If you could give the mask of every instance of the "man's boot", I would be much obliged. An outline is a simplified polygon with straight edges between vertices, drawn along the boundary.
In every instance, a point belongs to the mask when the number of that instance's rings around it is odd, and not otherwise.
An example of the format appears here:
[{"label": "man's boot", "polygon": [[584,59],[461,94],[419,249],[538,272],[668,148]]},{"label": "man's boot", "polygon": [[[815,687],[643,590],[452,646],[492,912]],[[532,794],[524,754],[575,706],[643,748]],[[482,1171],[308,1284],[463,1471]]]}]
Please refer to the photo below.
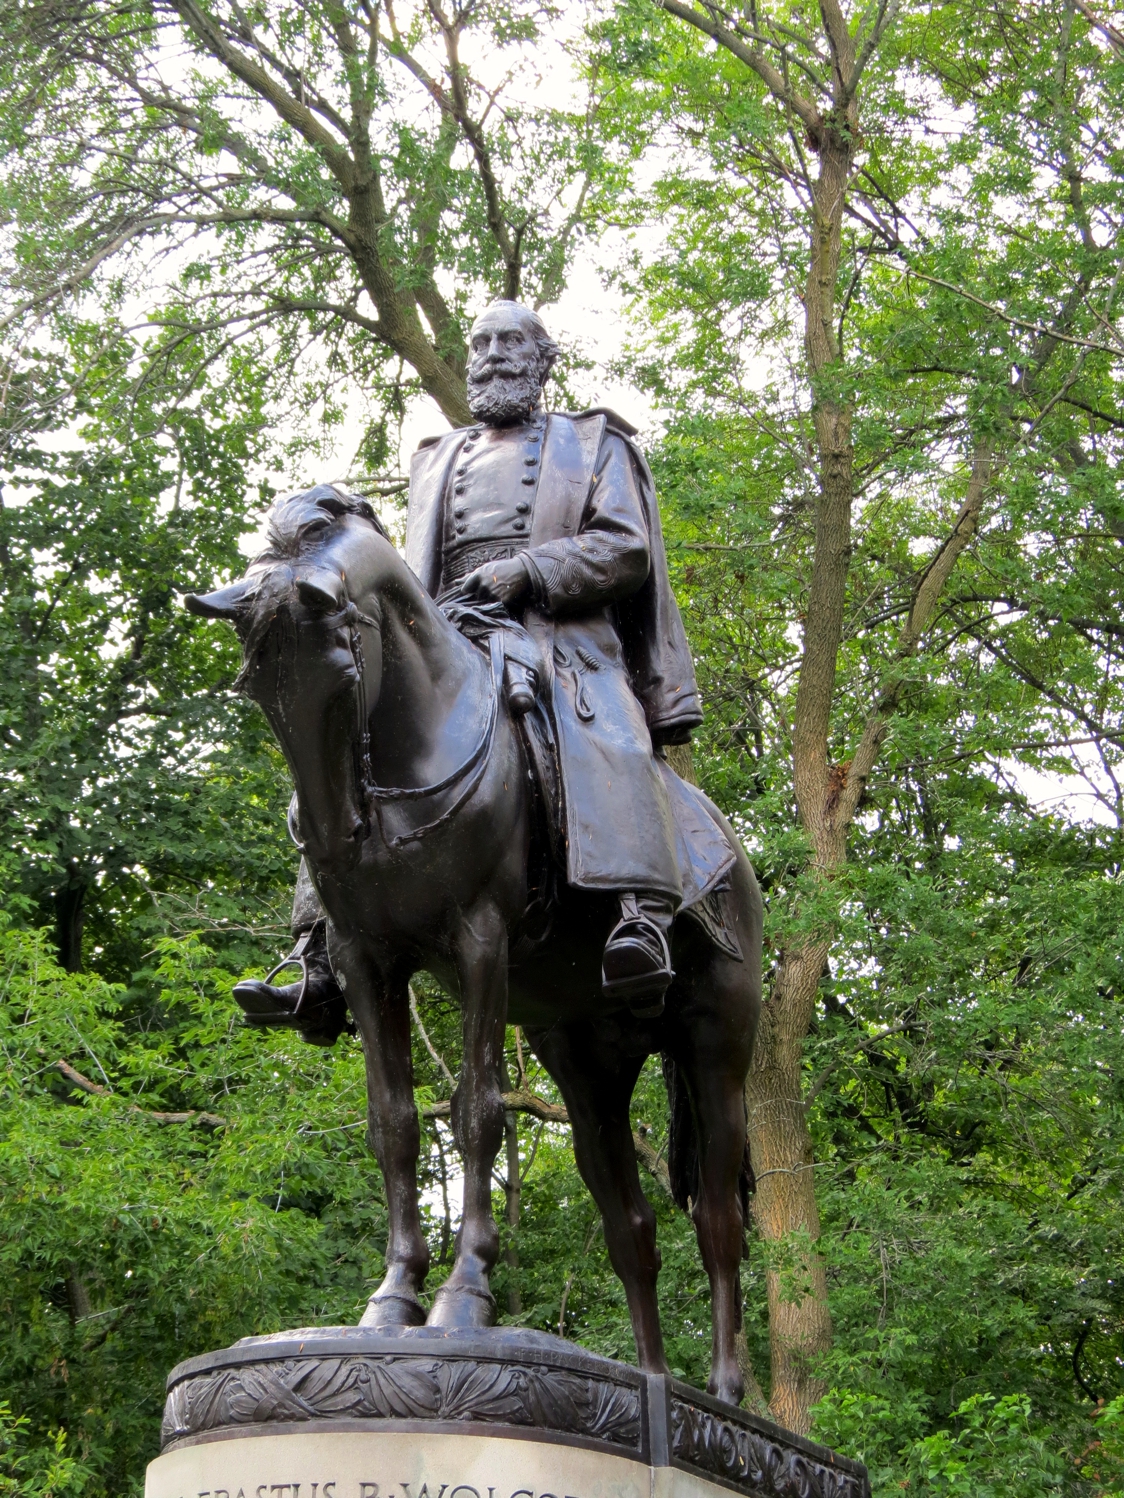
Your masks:
[{"label": "man's boot", "polygon": [[671,901],[659,895],[627,893],[620,896],[621,917],[611,933],[603,953],[602,989],[607,998],[621,998],[637,1019],[657,1018],[663,1011],[665,993],[674,977],[667,937],[674,918],[675,908]]},{"label": "man's boot", "polygon": [[[331,1046],[345,1030],[355,1033],[343,993],[332,971],[328,957],[325,922],[321,920],[298,937],[293,951],[268,973],[265,980],[246,980],[234,986],[233,995],[244,1011],[246,1023],[254,1027],[284,1027],[297,1029],[307,1042],[324,1046]],[[285,986],[272,986],[269,980],[290,964],[301,967],[301,979]]]}]

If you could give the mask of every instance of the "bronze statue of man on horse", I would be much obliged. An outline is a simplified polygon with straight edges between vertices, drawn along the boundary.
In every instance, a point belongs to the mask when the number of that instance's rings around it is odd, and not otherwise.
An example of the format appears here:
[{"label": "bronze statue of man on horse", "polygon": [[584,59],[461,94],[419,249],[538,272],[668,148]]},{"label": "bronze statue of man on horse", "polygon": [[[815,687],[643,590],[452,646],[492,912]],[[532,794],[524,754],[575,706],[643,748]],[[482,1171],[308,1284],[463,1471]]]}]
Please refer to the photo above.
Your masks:
[{"label": "bronze statue of man on horse", "polygon": [[[556,773],[551,776],[564,877],[571,888],[614,892],[620,904],[602,955],[602,993],[642,1016],[659,1015],[672,974],[667,934],[685,893],[681,865],[686,854],[688,897],[711,885],[730,861],[728,845],[682,795],[657,755],[666,744],[683,744],[702,719],[690,650],[670,583],[652,475],[628,422],[600,408],[573,415],[544,412],[541,392],[559,352],[536,312],[504,299],[489,306],[472,328],[467,394],[476,424],[424,441],[412,462],[406,536],[406,562],[437,601],[496,602],[512,617],[505,625],[507,702],[517,714],[528,713],[547,691],[544,728]],[[293,913],[295,950],[285,962],[302,964],[302,980],[283,987],[248,980],[234,990],[254,1024],[294,1024],[314,1039],[334,1038],[344,1017],[343,1001],[326,956],[323,914],[307,870],[301,867]],[[468,624],[483,622],[469,607]]]},{"label": "bronze statue of man on horse", "polygon": [[[760,1005],[762,901],[746,854],[719,811],[660,755],[701,720],[691,659],[668,577],[651,475],[626,423],[607,411],[547,415],[540,394],[557,351],[534,312],[501,300],[472,327],[469,393],[476,424],[422,445],[412,467],[405,561],[366,500],[327,484],[278,500],[269,512],[266,549],[237,583],[186,602],[195,613],[232,622],[243,644],[240,687],[262,707],[284,751],[295,785],[288,826],[303,857],[293,916],[303,980],[286,987],[244,982],[235,991],[252,1023],[295,1025],[307,1038],[329,1043],[352,1021],[363,1041],[370,1138],[385,1181],[388,1223],[384,1273],[361,1322],[397,1335],[422,1324],[448,1329],[492,1326],[498,1313],[489,1283],[500,1245],[492,1208],[492,1168],[503,1137],[502,1073],[506,1024],[518,1024],[567,1104],[578,1167],[601,1212],[609,1257],[625,1288],[641,1367],[667,1373],[658,1309],[655,1215],[639,1183],[628,1105],[647,1056],[661,1053],[670,1096],[669,1170],[676,1201],[692,1213],[712,1293],[712,1392],[737,1404],[744,1388],[736,1353],[747,1176],[744,1090]],[[421,1134],[413,1090],[409,978],[430,971],[462,1008],[462,1064],[450,1116],[464,1168],[463,1212],[452,1270],[427,1307],[421,1299],[430,1262],[416,1187]]]}]

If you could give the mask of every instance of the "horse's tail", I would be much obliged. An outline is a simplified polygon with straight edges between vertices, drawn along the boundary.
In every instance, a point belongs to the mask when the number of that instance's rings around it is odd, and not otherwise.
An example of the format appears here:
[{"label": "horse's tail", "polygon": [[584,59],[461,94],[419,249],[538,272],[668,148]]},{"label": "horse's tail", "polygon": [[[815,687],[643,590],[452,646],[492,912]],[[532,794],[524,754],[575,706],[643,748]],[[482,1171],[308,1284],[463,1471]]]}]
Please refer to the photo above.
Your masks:
[{"label": "horse's tail", "polygon": [[[673,1200],[682,1210],[689,1211],[698,1194],[699,1166],[698,1141],[690,1099],[681,1070],[673,1057],[664,1051],[661,1058],[669,1107],[668,1167]],[[756,1190],[747,1131],[738,1183],[739,1195],[744,1222],[748,1222],[748,1197]]]}]

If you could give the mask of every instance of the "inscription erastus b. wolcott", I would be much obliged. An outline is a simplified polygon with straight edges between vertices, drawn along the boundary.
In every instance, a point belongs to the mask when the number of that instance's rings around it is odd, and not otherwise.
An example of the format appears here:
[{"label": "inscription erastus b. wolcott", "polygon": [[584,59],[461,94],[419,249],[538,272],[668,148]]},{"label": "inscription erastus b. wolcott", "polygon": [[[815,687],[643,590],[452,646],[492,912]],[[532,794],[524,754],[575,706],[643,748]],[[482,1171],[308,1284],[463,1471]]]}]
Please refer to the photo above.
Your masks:
[{"label": "inscription erastus b. wolcott", "polygon": [[416,1493],[411,1490],[417,1485],[405,1482],[387,1484],[369,1480],[347,1481],[329,1479],[313,1481],[242,1483],[227,1487],[217,1486],[192,1493],[182,1493],[179,1498],[303,1498],[347,1498],[398,1498],[398,1488],[408,1498],[465,1498],[520,1498],[578,1498],[578,1495],[545,1492],[533,1487],[511,1487],[510,1483],[480,1487],[465,1483],[434,1483],[432,1495],[428,1483],[422,1483]]}]

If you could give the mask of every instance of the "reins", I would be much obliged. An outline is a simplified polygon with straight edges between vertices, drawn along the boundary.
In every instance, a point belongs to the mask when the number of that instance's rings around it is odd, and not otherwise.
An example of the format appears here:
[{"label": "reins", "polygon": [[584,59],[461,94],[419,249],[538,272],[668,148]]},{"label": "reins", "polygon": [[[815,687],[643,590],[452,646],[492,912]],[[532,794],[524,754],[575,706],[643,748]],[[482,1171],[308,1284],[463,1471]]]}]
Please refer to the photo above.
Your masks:
[{"label": "reins", "polygon": [[[360,624],[378,628],[378,622],[361,613],[350,600],[341,613],[326,620],[329,627],[347,627],[351,652],[357,675],[356,699],[359,722],[358,745],[358,776],[361,796],[366,805],[373,807],[380,834],[385,845],[392,850],[418,840],[449,822],[464,806],[478,787],[486,769],[498,720],[503,664],[502,642],[497,631],[489,637],[490,674],[492,691],[488,719],[480,739],[473,751],[457,769],[440,781],[422,787],[381,787],[374,784],[371,760],[371,735]],[[422,801],[452,789],[467,777],[467,781],[456,800],[439,816],[421,826],[402,833],[388,835],[383,820],[383,803]]]}]

